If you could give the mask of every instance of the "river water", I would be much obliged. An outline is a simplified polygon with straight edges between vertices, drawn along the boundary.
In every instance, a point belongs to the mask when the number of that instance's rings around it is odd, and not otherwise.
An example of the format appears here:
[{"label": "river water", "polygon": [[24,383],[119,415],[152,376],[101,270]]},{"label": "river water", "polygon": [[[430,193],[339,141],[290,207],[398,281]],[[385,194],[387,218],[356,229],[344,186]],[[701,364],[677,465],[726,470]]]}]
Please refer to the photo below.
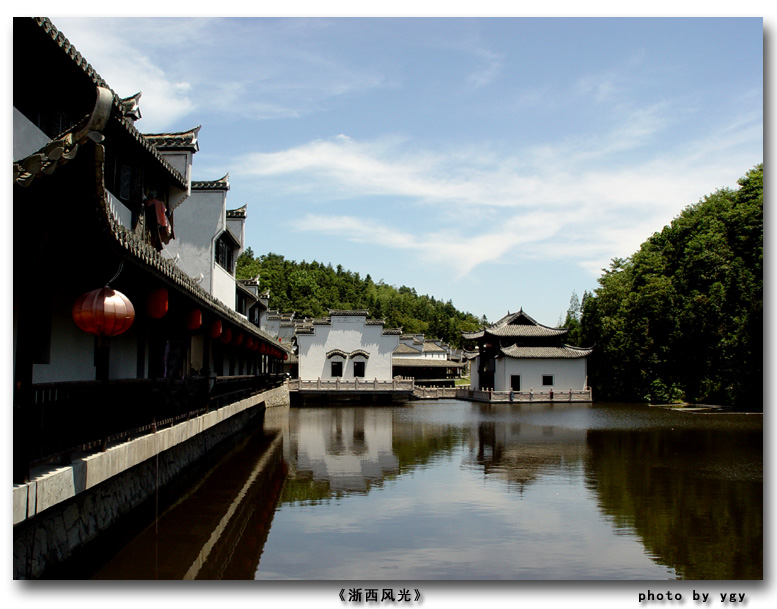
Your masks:
[{"label": "river water", "polygon": [[761,415],[680,412],[637,405],[489,405],[453,399],[374,407],[346,406],[285,409],[282,419],[247,440],[213,466],[92,575],[109,579],[414,580],[584,580],[763,579],[763,439]]}]

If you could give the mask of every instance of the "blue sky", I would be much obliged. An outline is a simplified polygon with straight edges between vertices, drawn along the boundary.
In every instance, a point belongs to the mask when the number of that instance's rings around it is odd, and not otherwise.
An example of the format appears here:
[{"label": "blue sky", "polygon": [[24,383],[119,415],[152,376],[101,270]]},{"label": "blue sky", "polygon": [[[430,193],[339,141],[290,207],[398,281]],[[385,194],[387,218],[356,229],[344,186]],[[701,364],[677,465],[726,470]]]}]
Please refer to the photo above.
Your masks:
[{"label": "blue sky", "polygon": [[329,262],[395,286],[406,285],[492,321],[521,307],[543,324],[555,325],[566,311],[572,293],[595,289],[601,271],[613,257],[627,257],[686,207],[719,187],[736,187],[736,180],[763,158],[763,21],[759,18],[616,19],[526,18],[75,18],[50,15],[53,21],[121,97],[142,91],[140,131],[181,131],[201,124],[200,149],[194,160],[194,179],[207,180],[230,174],[229,208],[248,205],[247,242],[256,253],[276,252],[290,259]]}]

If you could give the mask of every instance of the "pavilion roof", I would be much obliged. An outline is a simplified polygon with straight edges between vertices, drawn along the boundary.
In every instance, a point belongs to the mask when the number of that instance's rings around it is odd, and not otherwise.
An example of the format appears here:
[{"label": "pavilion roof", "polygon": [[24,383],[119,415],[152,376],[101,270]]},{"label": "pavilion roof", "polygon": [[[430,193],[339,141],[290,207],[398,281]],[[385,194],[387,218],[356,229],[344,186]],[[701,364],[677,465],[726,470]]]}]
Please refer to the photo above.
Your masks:
[{"label": "pavilion roof", "polygon": [[488,335],[499,337],[547,337],[562,336],[568,333],[568,328],[555,328],[541,324],[532,318],[521,309],[518,313],[508,314],[493,324],[478,331],[472,332],[466,332],[462,334],[465,339],[478,339]]},{"label": "pavilion roof", "polygon": [[509,357],[519,359],[577,359],[587,357],[594,350],[591,348],[581,348],[564,345],[559,347],[543,346],[538,346],[520,347],[514,345],[500,349],[502,355]]}]

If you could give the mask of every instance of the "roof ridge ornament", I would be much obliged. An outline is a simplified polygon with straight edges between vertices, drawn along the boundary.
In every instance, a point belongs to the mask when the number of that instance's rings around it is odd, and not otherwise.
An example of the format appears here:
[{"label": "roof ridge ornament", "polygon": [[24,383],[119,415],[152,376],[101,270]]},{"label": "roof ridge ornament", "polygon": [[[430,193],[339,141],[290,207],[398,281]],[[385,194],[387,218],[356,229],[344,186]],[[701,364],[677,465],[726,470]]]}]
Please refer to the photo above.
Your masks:
[{"label": "roof ridge ornament", "polygon": [[139,101],[142,95],[142,91],[139,91],[132,96],[127,97],[120,100],[123,115],[134,122],[143,117],[140,111]]}]

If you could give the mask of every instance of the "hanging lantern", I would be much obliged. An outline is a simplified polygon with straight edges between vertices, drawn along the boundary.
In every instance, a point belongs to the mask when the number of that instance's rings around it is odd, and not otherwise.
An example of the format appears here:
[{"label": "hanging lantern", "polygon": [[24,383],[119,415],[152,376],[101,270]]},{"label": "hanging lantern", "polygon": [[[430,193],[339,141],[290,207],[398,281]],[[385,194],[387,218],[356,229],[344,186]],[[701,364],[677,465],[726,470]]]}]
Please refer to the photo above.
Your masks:
[{"label": "hanging lantern", "polygon": [[186,325],[187,329],[191,330],[195,330],[199,329],[202,325],[202,311],[198,309],[193,309],[188,313],[186,320]]},{"label": "hanging lantern", "polygon": [[232,338],[232,334],[231,329],[227,328],[225,329],[224,329],[221,335],[221,341],[226,344],[230,342]]},{"label": "hanging lantern", "polygon": [[284,361],[288,360],[288,354],[286,353],[283,354],[283,359]]},{"label": "hanging lantern", "polygon": [[135,313],[132,303],[124,294],[108,287],[93,290],[80,296],[73,305],[72,314],[75,323],[83,331],[100,336],[115,336],[123,333],[129,329],[134,321]]},{"label": "hanging lantern", "polygon": [[253,345],[254,341],[253,337],[251,337],[249,336],[246,341],[246,349],[250,349],[249,350],[253,349]]},{"label": "hanging lantern", "polygon": [[158,288],[150,292],[147,299],[147,312],[150,317],[154,319],[160,319],[168,312],[168,291],[164,288]]},{"label": "hanging lantern", "polygon": [[244,337],[245,336],[241,333],[236,333],[235,337],[234,338],[234,342],[235,346],[238,346],[242,344]]},{"label": "hanging lantern", "polygon": [[212,338],[218,338],[222,333],[222,323],[219,319],[211,323],[209,331],[209,336]]}]

